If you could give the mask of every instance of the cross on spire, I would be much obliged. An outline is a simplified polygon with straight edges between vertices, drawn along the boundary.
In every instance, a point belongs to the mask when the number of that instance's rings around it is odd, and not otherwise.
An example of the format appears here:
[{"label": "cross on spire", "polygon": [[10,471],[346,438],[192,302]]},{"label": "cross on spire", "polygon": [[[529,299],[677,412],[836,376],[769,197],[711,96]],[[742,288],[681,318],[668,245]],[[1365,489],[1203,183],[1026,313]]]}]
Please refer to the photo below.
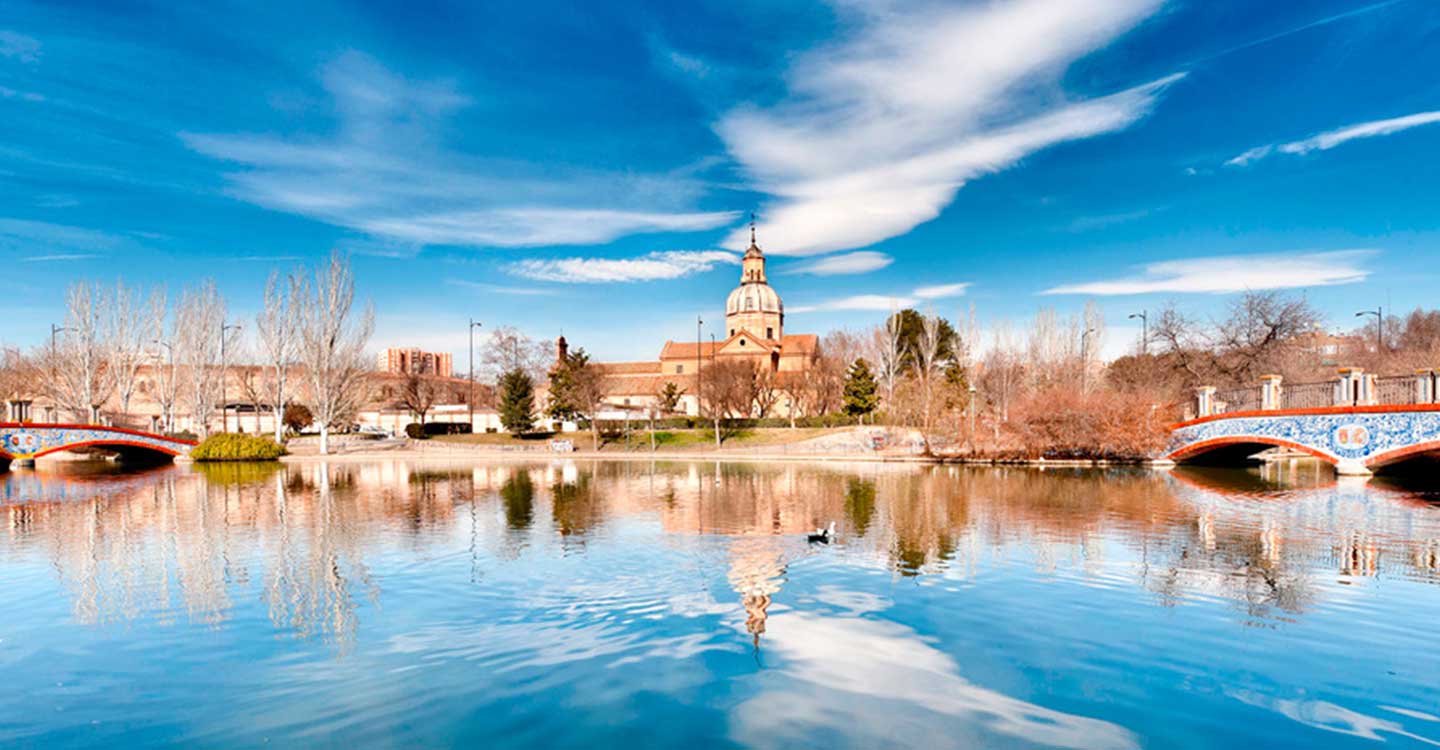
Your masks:
[{"label": "cross on spire", "polygon": [[751,246],[756,245],[756,214],[752,211],[750,215]]}]

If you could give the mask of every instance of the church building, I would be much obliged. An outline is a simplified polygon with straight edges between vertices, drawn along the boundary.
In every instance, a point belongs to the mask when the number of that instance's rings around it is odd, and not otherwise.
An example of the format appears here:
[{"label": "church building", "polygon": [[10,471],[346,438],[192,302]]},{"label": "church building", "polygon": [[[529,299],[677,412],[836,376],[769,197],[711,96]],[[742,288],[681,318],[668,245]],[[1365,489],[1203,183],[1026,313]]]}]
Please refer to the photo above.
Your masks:
[{"label": "church building", "polygon": [[[696,374],[717,362],[741,360],[776,373],[782,378],[799,377],[814,367],[818,357],[818,337],[814,334],[786,334],[784,306],[779,294],[769,285],[766,273],[766,258],[756,241],[752,224],[751,242],[742,259],[739,285],[729,295],[726,302],[723,340],[715,338],[710,341],[666,341],[657,361],[600,363],[607,380],[608,402],[619,408],[642,411],[655,402],[668,383],[673,383],[683,392],[681,413],[698,414]],[[786,412],[783,403],[778,411]]]}]

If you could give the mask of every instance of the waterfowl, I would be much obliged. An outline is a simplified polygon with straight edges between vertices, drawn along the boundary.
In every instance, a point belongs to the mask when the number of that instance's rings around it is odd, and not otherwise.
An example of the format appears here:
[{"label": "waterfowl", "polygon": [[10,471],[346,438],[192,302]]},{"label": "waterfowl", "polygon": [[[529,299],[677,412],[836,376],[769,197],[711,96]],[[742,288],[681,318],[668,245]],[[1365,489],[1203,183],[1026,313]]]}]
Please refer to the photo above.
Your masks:
[{"label": "waterfowl", "polygon": [[835,522],[831,521],[827,527],[822,529],[817,528],[814,532],[807,535],[807,541],[811,543],[819,543],[828,544],[833,536],[835,529]]}]

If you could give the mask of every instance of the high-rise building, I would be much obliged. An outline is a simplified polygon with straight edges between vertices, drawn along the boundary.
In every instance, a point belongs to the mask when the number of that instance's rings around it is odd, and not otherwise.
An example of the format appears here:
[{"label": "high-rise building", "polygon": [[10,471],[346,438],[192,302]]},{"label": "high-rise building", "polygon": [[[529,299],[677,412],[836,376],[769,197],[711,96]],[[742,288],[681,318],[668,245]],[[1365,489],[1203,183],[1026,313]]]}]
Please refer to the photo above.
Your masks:
[{"label": "high-rise building", "polygon": [[387,348],[377,355],[377,369],[383,372],[402,374],[414,374],[447,377],[452,375],[452,355],[447,352],[425,352],[418,348]]}]

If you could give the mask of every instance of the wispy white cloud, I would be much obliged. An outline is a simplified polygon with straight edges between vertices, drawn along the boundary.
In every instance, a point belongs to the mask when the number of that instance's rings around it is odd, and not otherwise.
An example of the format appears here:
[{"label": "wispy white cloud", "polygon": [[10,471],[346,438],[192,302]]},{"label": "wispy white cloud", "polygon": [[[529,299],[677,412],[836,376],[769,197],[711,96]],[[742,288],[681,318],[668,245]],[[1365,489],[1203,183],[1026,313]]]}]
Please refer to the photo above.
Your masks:
[{"label": "wispy white cloud", "polygon": [[77,253],[73,254],[58,254],[31,256],[19,259],[23,262],[61,262],[87,260],[103,257],[97,254],[86,254]]},{"label": "wispy white cloud", "polygon": [[637,258],[621,259],[575,257],[559,259],[533,259],[518,261],[507,266],[508,273],[540,281],[564,283],[597,283],[647,281],[673,279],[708,271],[721,264],[739,264],[740,257],[728,251],[704,250],[700,251],[673,251],[655,252]]},{"label": "wispy white cloud", "polygon": [[1362,282],[1372,273],[1361,264],[1377,252],[1369,248],[1315,253],[1240,255],[1205,257],[1166,261],[1144,265],[1139,274],[1114,279],[1055,287],[1041,293],[1049,295],[1071,294],[1104,296],[1167,293],[1229,293],[1242,291],[1312,287]]},{"label": "wispy white cloud", "polygon": [[862,294],[849,296],[806,305],[792,306],[787,309],[792,313],[859,311],[887,311],[915,306],[923,302],[963,296],[972,284],[968,282],[919,287],[904,295]]},{"label": "wispy white cloud", "polygon": [[32,257],[53,257],[95,253],[97,251],[111,251],[132,246],[134,241],[122,236],[97,230],[46,222],[8,218],[0,218],[0,249],[7,250],[17,256],[23,253],[30,253]]},{"label": "wispy white cloud", "polygon": [[859,294],[808,305],[792,306],[787,309],[792,313],[853,311],[889,311],[913,306],[919,300],[910,296],[891,296],[875,294]]},{"label": "wispy white cloud", "polygon": [[[787,78],[789,97],[770,107],[742,106],[721,118],[716,130],[759,188],[775,197],[762,217],[763,236],[777,254],[811,255],[863,246],[904,233],[938,215],[968,180],[1011,167],[1028,155],[1055,144],[1123,129],[1145,115],[1173,76],[1108,96],[1078,101],[1061,92],[1059,82],[1070,63],[1106,45],[1154,11],[1161,0],[1095,0],[1085,3],[1056,3],[1049,0],[1014,0],[953,6],[925,3],[888,6],[881,11],[845,4],[858,31],[845,40],[797,56]],[[739,230],[725,244],[738,250],[748,239]]]},{"label": "wispy white cloud", "polygon": [[781,273],[788,274],[839,275],[867,273],[887,267],[894,262],[894,258],[882,252],[868,251],[860,251],[851,253],[826,256],[815,260],[788,266]]},{"label": "wispy white cloud", "polygon": [[1071,222],[1069,228],[1071,232],[1084,232],[1102,229],[1142,219],[1147,217],[1154,213],[1154,209],[1142,209],[1133,211],[1091,216],[1082,216]]},{"label": "wispy white cloud", "polygon": [[1360,123],[1321,133],[1305,139],[1276,145],[1272,144],[1257,146],[1225,162],[1226,166],[1244,166],[1276,153],[1299,155],[1332,149],[1353,140],[1389,135],[1425,125],[1440,122],[1440,111],[1427,111],[1399,117]]},{"label": "wispy white cloud", "polygon": [[949,298],[963,296],[971,285],[969,282],[919,287],[914,292],[914,296],[927,300]]},{"label": "wispy white cloud", "polygon": [[261,135],[181,133],[182,141],[192,150],[243,167],[228,175],[232,193],[245,201],[357,230],[379,239],[412,244],[515,247],[602,243],[633,233],[711,229],[732,222],[738,213],[693,211],[701,186],[696,176],[684,172],[654,174],[610,173],[553,165],[533,165],[504,158],[458,152],[444,144],[441,136],[450,126],[450,118],[472,102],[453,81],[413,81],[397,75],[366,56],[351,51],[325,66],[320,79],[337,115],[337,130],[332,136],[283,139]]},{"label": "wispy white cloud", "polygon": [[695,231],[714,228],[732,221],[738,212],[661,213],[587,209],[549,208],[501,208],[481,211],[465,211],[360,221],[359,228],[369,233],[424,245],[436,244],[510,247],[529,247],[553,245],[579,245],[604,243],[629,234],[665,231]]},{"label": "wispy white cloud", "polygon": [[531,287],[520,287],[456,279],[447,279],[445,284],[488,294],[497,294],[517,296],[552,296],[557,294],[557,290]]},{"label": "wispy white cloud", "polygon": [[40,57],[41,44],[39,40],[12,30],[0,29],[0,57],[17,60],[23,63],[32,64],[38,62]]}]

